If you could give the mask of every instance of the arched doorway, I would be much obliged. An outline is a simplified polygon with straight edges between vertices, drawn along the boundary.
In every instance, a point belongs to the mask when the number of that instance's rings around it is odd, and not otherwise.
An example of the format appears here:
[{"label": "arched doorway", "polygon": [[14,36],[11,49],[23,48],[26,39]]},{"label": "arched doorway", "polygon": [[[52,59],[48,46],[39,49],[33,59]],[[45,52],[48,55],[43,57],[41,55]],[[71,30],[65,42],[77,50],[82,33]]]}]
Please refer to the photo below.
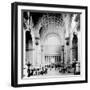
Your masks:
[{"label": "arched doorway", "polygon": [[73,60],[74,61],[78,61],[78,39],[76,34],[74,33],[73,32],[73,36],[72,45],[72,54],[73,58],[72,56]]},{"label": "arched doorway", "polygon": [[54,33],[50,33],[52,34],[48,34],[44,41],[44,55],[45,65],[46,65],[54,67],[57,65],[59,65],[61,61],[61,48],[60,37],[56,34]]},{"label": "arched doorway", "polygon": [[30,31],[25,31],[25,40],[26,46],[25,44],[26,55],[26,59],[25,64],[32,64],[33,60],[33,43],[31,33]]}]

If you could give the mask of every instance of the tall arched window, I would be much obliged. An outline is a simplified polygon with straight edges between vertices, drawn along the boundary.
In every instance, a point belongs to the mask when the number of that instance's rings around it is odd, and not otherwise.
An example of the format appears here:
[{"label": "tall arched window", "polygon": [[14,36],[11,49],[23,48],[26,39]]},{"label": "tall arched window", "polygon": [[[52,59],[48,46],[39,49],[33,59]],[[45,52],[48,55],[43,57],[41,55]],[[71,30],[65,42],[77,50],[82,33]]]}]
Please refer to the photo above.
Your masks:
[{"label": "tall arched window", "polygon": [[73,34],[72,46],[72,55],[73,53],[72,57],[73,55],[73,60],[79,61],[78,60],[78,39],[76,34],[74,33]]},{"label": "tall arched window", "polygon": [[29,51],[32,47],[32,38],[30,32],[31,31],[26,31],[26,51]]}]

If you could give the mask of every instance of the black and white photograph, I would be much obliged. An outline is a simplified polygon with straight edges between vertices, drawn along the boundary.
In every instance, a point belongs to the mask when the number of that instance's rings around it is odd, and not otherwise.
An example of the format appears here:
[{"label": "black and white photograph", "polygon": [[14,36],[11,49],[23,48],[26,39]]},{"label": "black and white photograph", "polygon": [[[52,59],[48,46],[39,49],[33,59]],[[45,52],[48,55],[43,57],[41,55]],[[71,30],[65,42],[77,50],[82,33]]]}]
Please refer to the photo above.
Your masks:
[{"label": "black and white photograph", "polygon": [[59,76],[76,75],[80,75],[80,54],[80,17],[80,13],[76,13],[58,12],[41,12],[43,11],[38,12],[34,11],[29,11],[26,10],[22,11],[22,31],[24,36],[23,38],[23,42],[25,43],[22,43],[25,51],[24,50],[23,56],[26,58],[22,59],[23,66],[22,69],[22,78],[26,77],[31,78],[40,78],[45,76],[48,77],[52,76],[54,77]]},{"label": "black and white photograph", "polygon": [[14,74],[15,78],[17,84],[26,85],[34,85],[37,83],[38,85],[42,85],[46,84],[47,85],[51,83],[51,84],[56,82],[57,84],[64,83],[82,82],[86,82],[87,70],[86,63],[87,65],[86,49],[85,49],[87,41],[86,38],[87,27],[86,26],[86,13],[86,7],[68,6],[64,7],[63,5],[59,5],[55,6],[56,5],[50,5],[52,6],[45,4],[29,4],[25,3],[19,4],[21,3],[15,3],[16,7],[15,12],[17,12],[13,20],[17,20],[14,23],[16,24],[15,27],[17,31],[15,34],[16,36],[17,44],[16,48],[18,48],[15,54],[17,58],[16,62],[14,66],[16,71]]}]

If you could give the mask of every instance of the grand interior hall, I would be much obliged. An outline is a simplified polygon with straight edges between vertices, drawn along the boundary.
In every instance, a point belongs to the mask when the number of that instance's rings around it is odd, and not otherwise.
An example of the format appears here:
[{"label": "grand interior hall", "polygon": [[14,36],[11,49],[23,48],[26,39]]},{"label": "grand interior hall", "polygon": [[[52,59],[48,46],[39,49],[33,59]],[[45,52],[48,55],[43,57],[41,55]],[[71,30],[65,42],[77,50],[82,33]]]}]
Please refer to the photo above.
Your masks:
[{"label": "grand interior hall", "polygon": [[23,10],[22,13],[22,34],[23,38],[22,42],[23,46],[23,51],[22,70],[22,78],[28,78],[48,76],[53,76],[72,75],[80,75],[80,41],[81,39],[80,34],[81,36],[80,27],[80,13],[62,12],[52,12],[40,11],[42,12],[36,11],[38,12],[34,11]]}]

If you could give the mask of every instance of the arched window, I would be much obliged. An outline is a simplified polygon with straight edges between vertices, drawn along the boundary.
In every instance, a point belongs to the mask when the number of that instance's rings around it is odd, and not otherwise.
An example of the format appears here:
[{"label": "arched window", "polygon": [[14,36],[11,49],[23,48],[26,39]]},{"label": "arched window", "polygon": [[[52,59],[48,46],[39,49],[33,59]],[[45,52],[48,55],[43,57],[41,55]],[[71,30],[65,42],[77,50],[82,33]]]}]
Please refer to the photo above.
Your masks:
[{"label": "arched window", "polygon": [[73,55],[73,60],[79,61],[78,60],[78,39],[76,34],[74,33],[73,34],[72,46],[72,55],[73,53],[72,57]]},{"label": "arched window", "polygon": [[32,38],[30,32],[31,31],[26,31],[26,51],[30,50],[32,47]]}]

